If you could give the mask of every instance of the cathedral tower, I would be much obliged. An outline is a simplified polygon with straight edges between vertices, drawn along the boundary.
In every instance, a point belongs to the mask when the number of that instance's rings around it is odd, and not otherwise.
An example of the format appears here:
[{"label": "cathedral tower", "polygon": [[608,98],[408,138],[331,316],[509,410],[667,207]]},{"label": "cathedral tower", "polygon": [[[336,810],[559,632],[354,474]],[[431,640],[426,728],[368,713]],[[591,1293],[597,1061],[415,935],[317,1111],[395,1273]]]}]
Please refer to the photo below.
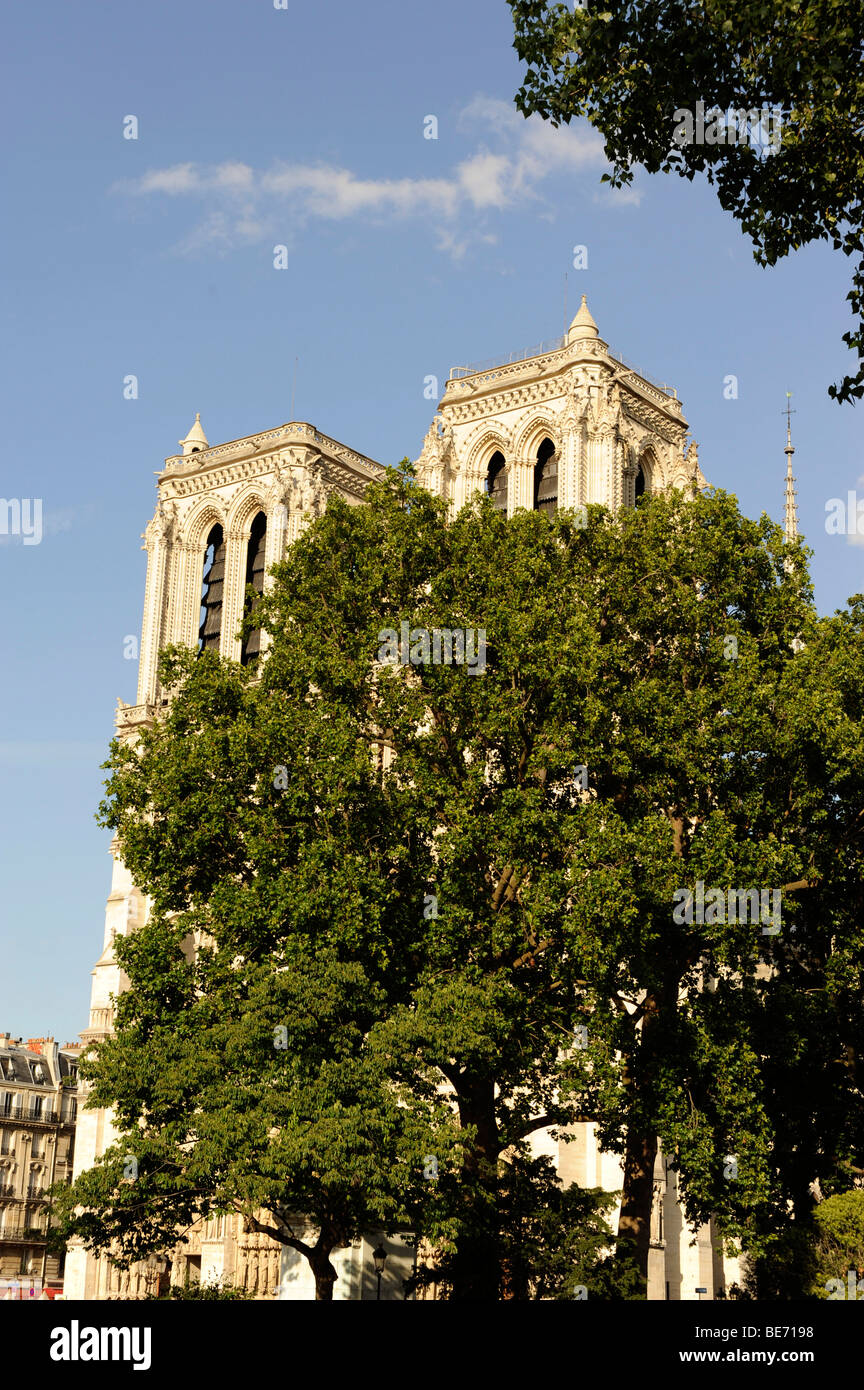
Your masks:
[{"label": "cathedral tower", "polygon": [[584,297],[565,337],[496,363],[453,368],[418,461],[418,482],[459,509],[475,491],[488,491],[495,504],[510,515],[519,507],[549,511],[599,502],[613,510],[623,505],[634,505],[640,495],[667,487],[704,486],[695,443],[687,446],[687,425],[676,392],[637,373],[611,352],[601,337]]},{"label": "cathedral tower", "polygon": [[[257,631],[243,644],[237,633],[246,608],[248,584],[261,593],[269,570],[334,491],[351,504],[360,504],[369,481],[384,474],[383,466],[323,434],[307,422],[296,422],[211,448],[198,414],[177,455],[169,457],[157,477],[157,508],[143,535],[148,556],[136,705],[118,701],[116,724],[118,736],[133,739],[140,728],[150,723],[166,698],[156,675],[160,650],[171,643],[211,649],[244,664],[259,653],[265,638]],[[115,840],[111,848],[113,868],[101,954],[93,970],[89,1026],[81,1035],[85,1043],[100,1041],[112,1030],[112,1000],[128,983],[115,961],[114,937],[129,934],[146,921],[149,906],[122,862]],[[194,1271],[204,1277],[230,1273],[237,1257],[249,1269],[271,1264],[273,1253],[257,1235],[245,1256],[240,1233],[229,1229],[231,1218],[221,1218],[194,1235],[187,1254]],[[143,1291],[150,1276],[135,1268],[125,1279],[108,1264],[70,1243],[64,1289],[69,1299],[94,1299]],[[77,1121],[74,1177],[90,1167],[114,1140],[110,1112],[84,1109],[82,1092]]]}]

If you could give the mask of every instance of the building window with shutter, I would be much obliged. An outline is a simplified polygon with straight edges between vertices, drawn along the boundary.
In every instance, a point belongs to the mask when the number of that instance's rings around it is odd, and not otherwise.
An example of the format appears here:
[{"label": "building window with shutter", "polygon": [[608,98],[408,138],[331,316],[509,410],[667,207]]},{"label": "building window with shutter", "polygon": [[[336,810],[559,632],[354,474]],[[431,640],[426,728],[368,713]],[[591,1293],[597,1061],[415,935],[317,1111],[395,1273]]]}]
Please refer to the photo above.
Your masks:
[{"label": "building window with shutter", "polygon": [[199,650],[219,650],[222,622],[225,567],[225,543],[222,525],[215,525],[208,535],[205,552],[201,606],[201,619],[199,631]]},{"label": "building window with shutter", "polygon": [[[244,619],[254,612],[264,588],[266,533],[266,515],[260,511],[254,518],[247,548],[246,581],[246,589],[247,595],[244,606]],[[261,631],[259,627],[254,627],[242,643],[241,660],[243,666],[251,663],[260,655],[261,645]],[[247,594],[250,586],[254,591],[254,597]]]},{"label": "building window with shutter", "polygon": [[507,495],[508,483],[506,466],[504,456],[500,451],[496,451],[489,462],[486,481],[486,491],[489,496],[496,511],[507,512]]},{"label": "building window with shutter", "polygon": [[553,442],[547,438],[542,441],[537,452],[537,460],[534,472],[534,509],[552,515],[557,511],[558,479],[557,458]]}]

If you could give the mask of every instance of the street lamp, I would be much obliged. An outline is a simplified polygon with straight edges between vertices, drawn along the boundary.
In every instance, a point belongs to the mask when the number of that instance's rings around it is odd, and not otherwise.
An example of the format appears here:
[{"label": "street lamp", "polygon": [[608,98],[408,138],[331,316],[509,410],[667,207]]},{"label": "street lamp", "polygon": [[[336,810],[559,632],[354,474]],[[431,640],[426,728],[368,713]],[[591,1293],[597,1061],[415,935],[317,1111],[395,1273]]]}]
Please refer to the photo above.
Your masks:
[{"label": "street lamp", "polygon": [[381,1242],[372,1253],[377,1280],[377,1286],[376,1301],[380,1301],[381,1291],[381,1280],[385,1265],[387,1254],[384,1248]]}]

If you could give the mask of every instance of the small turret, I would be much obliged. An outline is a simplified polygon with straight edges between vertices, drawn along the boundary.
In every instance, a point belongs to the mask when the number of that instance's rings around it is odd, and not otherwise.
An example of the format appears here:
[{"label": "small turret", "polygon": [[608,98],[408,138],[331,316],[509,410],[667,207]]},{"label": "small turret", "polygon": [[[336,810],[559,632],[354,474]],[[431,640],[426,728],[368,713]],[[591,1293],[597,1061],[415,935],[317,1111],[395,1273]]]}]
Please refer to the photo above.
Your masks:
[{"label": "small turret", "polygon": [[196,413],[195,421],[188,434],[184,440],[179,441],[184,456],[209,448],[209,443],[200,422],[200,413]]},{"label": "small turret", "polygon": [[567,337],[568,343],[590,338],[595,339],[599,337],[598,327],[587,306],[587,296],[583,294],[580,308],[571,322]]}]

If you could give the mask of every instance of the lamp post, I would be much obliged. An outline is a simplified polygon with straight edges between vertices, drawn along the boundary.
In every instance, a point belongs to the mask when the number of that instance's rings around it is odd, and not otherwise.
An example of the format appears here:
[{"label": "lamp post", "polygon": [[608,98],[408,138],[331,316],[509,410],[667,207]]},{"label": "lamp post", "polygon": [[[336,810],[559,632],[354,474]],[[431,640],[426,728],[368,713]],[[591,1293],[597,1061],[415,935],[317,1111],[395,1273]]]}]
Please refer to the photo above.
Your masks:
[{"label": "lamp post", "polygon": [[380,1301],[381,1293],[381,1281],[387,1256],[382,1243],[381,1242],[373,1252],[373,1258],[377,1281],[376,1301]]}]

